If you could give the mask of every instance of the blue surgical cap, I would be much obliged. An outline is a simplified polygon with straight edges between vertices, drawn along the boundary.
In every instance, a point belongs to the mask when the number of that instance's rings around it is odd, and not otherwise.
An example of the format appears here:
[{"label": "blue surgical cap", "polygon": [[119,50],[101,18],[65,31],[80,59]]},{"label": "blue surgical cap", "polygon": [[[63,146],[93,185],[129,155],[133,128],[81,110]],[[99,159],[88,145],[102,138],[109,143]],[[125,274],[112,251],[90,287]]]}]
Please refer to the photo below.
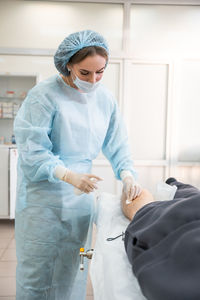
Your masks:
[{"label": "blue surgical cap", "polygon": [[54,56],[54,62],[57,69],[60,73],[66,76],[70,75],[67,69],[66,65],[74,54],[83,48],[92,46],[96,46],[104,48],[109,55],[108,43],[107,45],[107,43],[103,36],[96,32],[91,30],[83,30],[85,31],[76,32],[71,34],[65,38],[59,46]]}]

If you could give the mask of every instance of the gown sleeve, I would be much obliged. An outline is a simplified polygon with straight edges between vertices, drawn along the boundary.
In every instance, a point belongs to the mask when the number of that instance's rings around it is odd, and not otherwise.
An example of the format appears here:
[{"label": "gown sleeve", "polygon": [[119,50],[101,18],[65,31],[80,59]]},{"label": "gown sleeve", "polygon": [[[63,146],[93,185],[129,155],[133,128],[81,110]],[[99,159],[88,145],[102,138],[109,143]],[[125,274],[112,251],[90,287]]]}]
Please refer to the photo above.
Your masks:
[{"label": "gown sleeve", "polygon": [[129,147],[127,131],[123,120],[118,107],[117,102],[113,99],[113,109],[110,120],[109,125],[105,139],[102,148],[103,153],[110,162],[114,172],[116,178],[120,180],[120,174],[122,170],[129,170],[133,175],[135,179],[137,176],[136,172],[133,167],[133,162],[131,158],[130,147]]},{"label": "gown sleeve", "polygon": [[55,167],[58,165],[64,166],[64,164],[59,158],[59,157],[53,154],[52,151],[53,146],[50,138],[54,117],[56,113],[56,108],[54,104],[49,101],[48,103],[45,98],[42,102],[42,95],[39,100],[35,99],[31,96],[27,96],[17,115],[15,119],[14,126],[14,131],[17,145],[19,153],[20,162],[20,166],[26,178],[32,182],[36,182],[46,180],[53,183],[59,182],[59,180],[54,174]]}]

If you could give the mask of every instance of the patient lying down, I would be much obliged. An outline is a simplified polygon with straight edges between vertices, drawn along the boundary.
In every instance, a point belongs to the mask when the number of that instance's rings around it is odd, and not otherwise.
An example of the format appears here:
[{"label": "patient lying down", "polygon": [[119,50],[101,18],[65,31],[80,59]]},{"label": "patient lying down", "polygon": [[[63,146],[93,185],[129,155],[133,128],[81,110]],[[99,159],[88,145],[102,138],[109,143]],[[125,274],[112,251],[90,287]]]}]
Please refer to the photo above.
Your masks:
[{"label": "patient lying down", "polygon": [[177,181],[173,178],[169,178],[165,183],[177,186],[177,191],[173,200],[169,201],[154,201],[153,197],[149,191],[143,190],[140,196],[135,199],[131,204],[127,205],[125,194],[122,194],[121,200],[121,204],[124,215],[132,221],[126,229],[125,238],[125,248],[134,273],[137,278],[143,293],[148,300],[200,300],[200,289],[199,285],[200,275],[200,190],[192,186],[181,183]]}]

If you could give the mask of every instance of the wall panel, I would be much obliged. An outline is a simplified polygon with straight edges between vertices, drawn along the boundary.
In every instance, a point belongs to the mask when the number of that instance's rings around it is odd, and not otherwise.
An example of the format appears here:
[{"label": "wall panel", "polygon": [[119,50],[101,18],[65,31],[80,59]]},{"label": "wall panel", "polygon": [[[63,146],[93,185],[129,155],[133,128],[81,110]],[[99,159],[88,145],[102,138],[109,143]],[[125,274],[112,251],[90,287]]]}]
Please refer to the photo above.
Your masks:
[{"label": "wall panel", "polygon": [[199,188],[200,190],[200,165],[196,165],[198,166],[180,166],[176,168],[176,171],[175,176],[178,180],[188,184],[191,184]]},{"label": "wall panel", "polygon": [[158,5],[132,5],[131,12],[131,27],[130,25],[131,32],[130,36],[131,48],[130,50],[133,57],[152,58],[158,59],[163,58],[171,58],[179,59],[182,57],[199,57],[200,47],[200,41],[199,37],[200,27],[200,6],[174,6],[166,5],[162,6]]},{"label": "wall panel", "polygon": [[[113,60],[111,59],[105,70],[102,82],[113,94],[113,95],[120,105],[121,95],[121,93],[120,86],[121,88],[120,81],[122,70],[122,65],[120,60],[118,61]],[[97,159],[100,160],[104,160],[106,159],[102,152],[101,152],[98,157]]]},{"label": "wall panel", "polygon": [[86,29],[91,29],[99,32],[105,36],[109,41],[110,47],[112,51],[116,51],[121,50],[122,46],[123,12],[123,5],[119,4],[76,3],[70,2],[66,3],[37,1],[4,1],[0,1],[0,34],[1,38],[0,43],[0,47],[39,48],[56,48],[67,35],[74,32]]},{"label": "wall panel", "polygon": [[125,117],[127,121],[128,128],[131,144],[131,148],[134,159],[160,160],[165,159],[166,155],[165,152],[166,140],[165,142],[166,134],[167,100],[168,70],[168,66],[163,64],[134,63],[131,63],[127,78],[129,86],[127,86],[129,93],[124,100]]},{"label": "wall panel", "polygon": [[177,112],[178,126],[178,161],[195,161],[200,162],[200,61],[184,61],[181,65],[180,74],[179,97],[178,108]]},{"label": "wall panel", "polygon": [[102,81],[110,91],[112,91],[113,94],[117,101],[120,102],[121,90],[120,91],[121,84],[120,79],[122,70],[121,69],[121,61],[116,61],[111,59],[109,62],[109,63],[104,72],[104,75]]},{"label": "wall panel", "polygon": [[137,166],[137,170],[139,174],[138,178],[138,182],[142,185],[142,187],[147,189],[150,190],[153,195],[155,195],[156,191],[156,186],[158,182],[164,181],[166,180],[165,175],[165,168],[161,166]]},{"label": "wall panel", "polygon": [[53,57],[35,56],[25,56],[5,55],[1,55],[0,58],[0,72],[2,73],[15,74],[15,73],[19,74],[33,75],[33,74],[38,76],[38,81],[43,80],[56,73],[57,72],[55,67],[54,66]]}]

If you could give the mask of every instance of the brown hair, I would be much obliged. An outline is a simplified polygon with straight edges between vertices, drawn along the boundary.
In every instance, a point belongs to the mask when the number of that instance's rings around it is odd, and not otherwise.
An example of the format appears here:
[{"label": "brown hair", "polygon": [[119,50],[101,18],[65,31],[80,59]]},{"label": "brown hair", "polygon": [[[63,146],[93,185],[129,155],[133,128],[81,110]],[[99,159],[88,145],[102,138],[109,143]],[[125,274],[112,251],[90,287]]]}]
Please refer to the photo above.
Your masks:
[{"label": "brown hair", "polygon": [[91,46],[83,48],[74,54],[70,59],[68,63],[68,64],[72,64],[72,65],[80,62],[86,58],[86,57],[90,56],[99,55],[103,57],[108,61],[108,54],[106,50],[104,48],[96,46]]}]

